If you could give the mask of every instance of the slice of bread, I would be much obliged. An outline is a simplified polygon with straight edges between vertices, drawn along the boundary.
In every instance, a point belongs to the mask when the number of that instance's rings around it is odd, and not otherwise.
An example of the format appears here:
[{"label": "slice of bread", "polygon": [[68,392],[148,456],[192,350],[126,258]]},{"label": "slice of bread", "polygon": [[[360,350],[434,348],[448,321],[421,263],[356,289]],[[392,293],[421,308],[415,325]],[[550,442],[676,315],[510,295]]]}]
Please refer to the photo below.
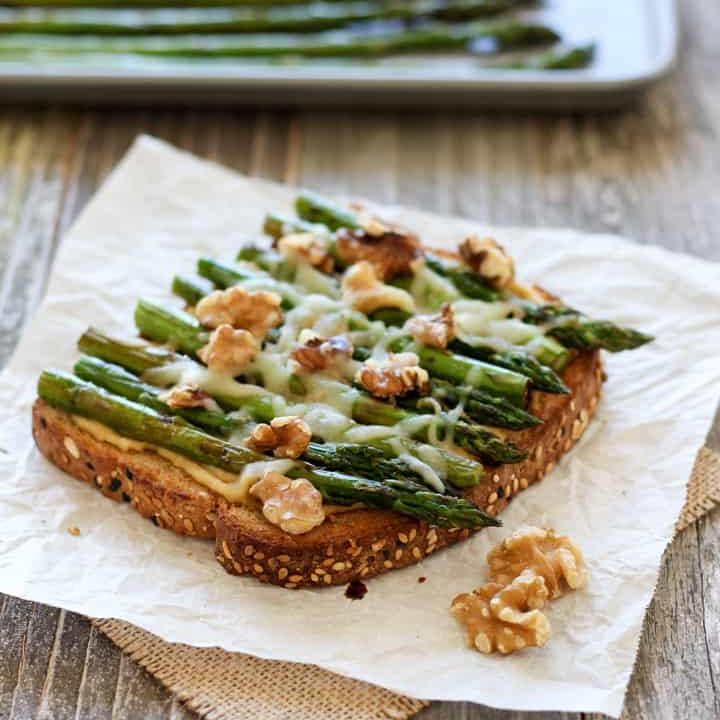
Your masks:
[{"label": "slice of bread", "polygon": [[[89,483],[114,500],[130,502],[137,511],[158,526],[200,538],[216,539],[216,558],[229,573],[254,575],[257,579],[291,588],[345,584],[354,579],[363,579],[418,562],[423,557],[470,536],[470,530],[438,528],[389,511],[356,509],[330,515],[323,524],[305,535],[292,536],[269,524],[255,508],[231,504],[194,481],[188,473],[154,453],[123,450],[97,439],[74,423],[72,417],[37,399],[33,408],[33,434],[40,451],[57,467],[80,480]],[[500,513],[516,493],[543,478],[581,436],[595,410],[604,378],[598,351],[578,353],[562,375],[571,392],[568,396],[532,392],[529,410],[545,421],[541,426],[523,432],[506,432],[506,437],[529,451],[529,457],[521,463],[487,468],[483,481],[464,495],[491,514]]]}]

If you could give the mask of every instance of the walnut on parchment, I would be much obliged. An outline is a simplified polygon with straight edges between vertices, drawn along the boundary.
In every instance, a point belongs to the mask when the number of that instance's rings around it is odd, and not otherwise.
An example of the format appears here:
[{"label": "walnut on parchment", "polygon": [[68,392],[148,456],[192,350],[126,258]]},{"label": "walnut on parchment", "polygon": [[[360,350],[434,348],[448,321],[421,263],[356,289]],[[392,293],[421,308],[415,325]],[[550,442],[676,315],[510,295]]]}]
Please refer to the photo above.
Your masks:
[{"label": "walnut on parchment", "polygon": [[588,576],[580,549],[566,536],[559,536],[553,530],[534,527],[522,527],[487,554],[490,581],[506,584],[511,582],[523,572],[529,570],[544,578],[552,600],[560,597],[570,590],[582,588],[587,584]]},{"label": "walnut on parchment", "polygon": [[549,601],[562,596],[565,592],[583,587],[587,582],[587,573],[579,549],[565,536],[559,536],[551,529],[524,527],[495,547],[487,556],[490,569],[488,583],[472,592],[457,596],[451,605],[451,612],[465,628],[468,644],[484,653],[499,652],[505,654],[530,646],[542,646],[549,639],[551,632],[550,623],[542,610]]},{"label": "walnut on parchment", "polygon": [[508,586],[491,582],[469,593],[459,595],[452,601],[451,612],[465,628],[468,645],[486,654],[497,651],[505,655],[527,647],[538,647],[544,645],[551,636],[551,625],[542,610],[549,595],[542,578],[529,573],[520,576]]},{"label": "walnut on parchment", "polygon": [[305,478],[291,479],[277,472],[267,471],[261,479],[251,487],[250,494],[263,502],[262,512],[266,519],[289,534],[302,534],[308,532],[322,523],[325,518],[321,493]]},{"label": "walnut on parchment", "polygon": [[257,425],[246,442],[247,446],[260,452],[267,452],[272,451],[275,457],[296,459],[304,453],[312,437],[312,433],[308,425],[300,416],[281,416],[272,419],[269,424],[263,423]]}]

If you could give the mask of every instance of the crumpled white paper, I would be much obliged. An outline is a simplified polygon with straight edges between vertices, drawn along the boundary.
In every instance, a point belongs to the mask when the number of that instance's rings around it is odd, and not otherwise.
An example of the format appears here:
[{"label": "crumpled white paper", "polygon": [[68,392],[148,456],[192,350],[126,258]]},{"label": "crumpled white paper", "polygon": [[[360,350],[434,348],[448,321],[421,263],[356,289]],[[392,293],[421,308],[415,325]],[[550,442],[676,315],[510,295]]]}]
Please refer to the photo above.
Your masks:
[{"label": "crumpled white paper", "polygon": [[[242,240],[257,233],[266,210],[291,207],[293,189],[236,175],[147,138],[140,138],[62,242],[46,296],[0,382],[0,586],[2,592],[95,616],[125,619],[168,640],[202,646],[215,645],[268,658],[308,662],[419,698],[475,701],[502,708],[620,713],[637,647],[643,616],[654,589],[661,557],[681,506],[693,459],[703,441],[720,393],[720,266],[612,237],[561,230],[498,230],[494,232],[517,259],[522,277],[542,284],[588,312],[655,333],[658,341],[637,351],[606,357],[608,380],[598,414],[582,441],[540,485],[521,493],[503,515],[504,528],[487,531],[418,565],[372,580],[362,602],[345,599],[342,588],[293,592],[226,574],[213,558],[213,543],[174,536],[55,469],[35,449],[30,436],[30,412],[37,374],[49,365],[69,370],[76,356],[75,340],[89,324],[113,330],[129,327],[136,297],[165,295],[173,273],[192,270],[196,257],[204,252],[231,258]],[[485,556],[492,545],[523,523],[551,526],[571,536],[584,551],[591,572],[589,588],[555,602],[548,612],[556,634],[547,646],[503,658],[471,652],[449,611],[451,598],[484,582]],[[468,230],[488,231],[476,223],[399,208],[383,208],[383,214],[417,229],[429,244],[453,244]],[[73,525],[82,529],[79,538],[66,532]]]}]

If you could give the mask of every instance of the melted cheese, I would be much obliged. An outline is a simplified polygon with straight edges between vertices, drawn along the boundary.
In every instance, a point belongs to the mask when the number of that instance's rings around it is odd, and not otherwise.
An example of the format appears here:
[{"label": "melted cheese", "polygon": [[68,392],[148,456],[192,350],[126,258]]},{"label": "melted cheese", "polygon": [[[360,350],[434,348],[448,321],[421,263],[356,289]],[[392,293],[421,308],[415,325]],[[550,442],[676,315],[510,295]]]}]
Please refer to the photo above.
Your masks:
[{"label": "melted cheese", "polygon": [[397,436],[398,432],[396,428],[391,426],[369,425],[357,425],[350,428],[344,433],[343,438],[344,442],[365,444],[380,440],[386,440]]},{"label": "melted cheese", "polygon": [[423,263],[418,264],[411,283],[409,291],[419,309],[429,311],[437,310],[446,302],[451,302],[458,299],[460,295],[452,283],[429,268]]},{"label": "melted cheese", "polygon": [[321,438],[327,442],[338,442],[353,424],[353,421],[349,419],[346,415],[327,405],[317,403],[313,403],[301,413],[303,418],[310,428],[313,435]]},{"label": "melted cheese", "polygon": [[262,465],[271,466],[275,461],[264,463],[256,463],[246,466],[240,476],[215,468],[200,464],[170,450],[148,443],[125,438],[102,424],[79,416],[71,416],[73,423],[99,441],[107,443],[125,452],[140,453],[152,452],[163,458],[175,467],[182,470],[199,484],[223,497],[229,502],[235,504],[245,504],[248,498],[251,476],[245,476],[245,472],[249,467]]},{"label": "melted cheese", "polygon": [[469,335],[482,336],[488,334],[488,323],[505,319],[512,310],[512,304],[503,302],[488,302],[477,300],[470,300],[462,299],[452,303],[454,314],[454,326],[458,335]]},{"label": "melted cheese", "polygon": [[229,375],[210,370],[204,366],[192,360],[185,358],[176,362],[147,370],[141,378],[150,384],[164,386],[182,384],[189,384],[194,385],[211,395],[232,398],[240,400],[267,394],[266,390],[256,385],[240,383]]},{"label": "melted cheese", "polygon": [[321,272],[306,262],[298,263],[294,281],[303,288],[306,292],[322,294],[334,299],[339,299],[341,295],[340,285],[334,277]]}]

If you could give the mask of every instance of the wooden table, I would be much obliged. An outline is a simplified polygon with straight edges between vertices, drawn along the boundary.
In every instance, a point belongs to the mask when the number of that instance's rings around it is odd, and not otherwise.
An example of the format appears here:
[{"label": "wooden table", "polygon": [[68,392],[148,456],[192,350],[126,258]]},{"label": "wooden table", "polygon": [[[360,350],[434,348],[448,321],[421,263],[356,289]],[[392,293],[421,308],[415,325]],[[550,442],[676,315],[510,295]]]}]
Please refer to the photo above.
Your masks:
[{"label": "wooden table", "polygon": [[[684,55],[677,75],[659,86],[643,104],[625,113],[581,115],[494,114],[468,111],[408,112],[352,110],[335,111],[167,110],[3,109],[0,113],[0,360],[6,360],[25,322],[41,298],[57,241],[138,133],[147,132],[245,173],[473,217],[499,224],[565,226],[623,234],[637,240],[720,260],[720,158],[717,147],[720,124],[720,76],[713,61],[720,23],[714,4],[693,0],[684,4]],[[0,595],[0,720],[138,718],[164,720],[194,717],[81,616]],[[666,552],[658,589],[647,618],[623,717],[627,720],[685,718],[702,720],[720,716],[720,509],[681,533]],[[536,720],[561,716],[501,712],[466,704],[436,703],[418,716],[420,720],[492,718]],[[720,449],[720,423],[716,422],[708,443]]]}]

